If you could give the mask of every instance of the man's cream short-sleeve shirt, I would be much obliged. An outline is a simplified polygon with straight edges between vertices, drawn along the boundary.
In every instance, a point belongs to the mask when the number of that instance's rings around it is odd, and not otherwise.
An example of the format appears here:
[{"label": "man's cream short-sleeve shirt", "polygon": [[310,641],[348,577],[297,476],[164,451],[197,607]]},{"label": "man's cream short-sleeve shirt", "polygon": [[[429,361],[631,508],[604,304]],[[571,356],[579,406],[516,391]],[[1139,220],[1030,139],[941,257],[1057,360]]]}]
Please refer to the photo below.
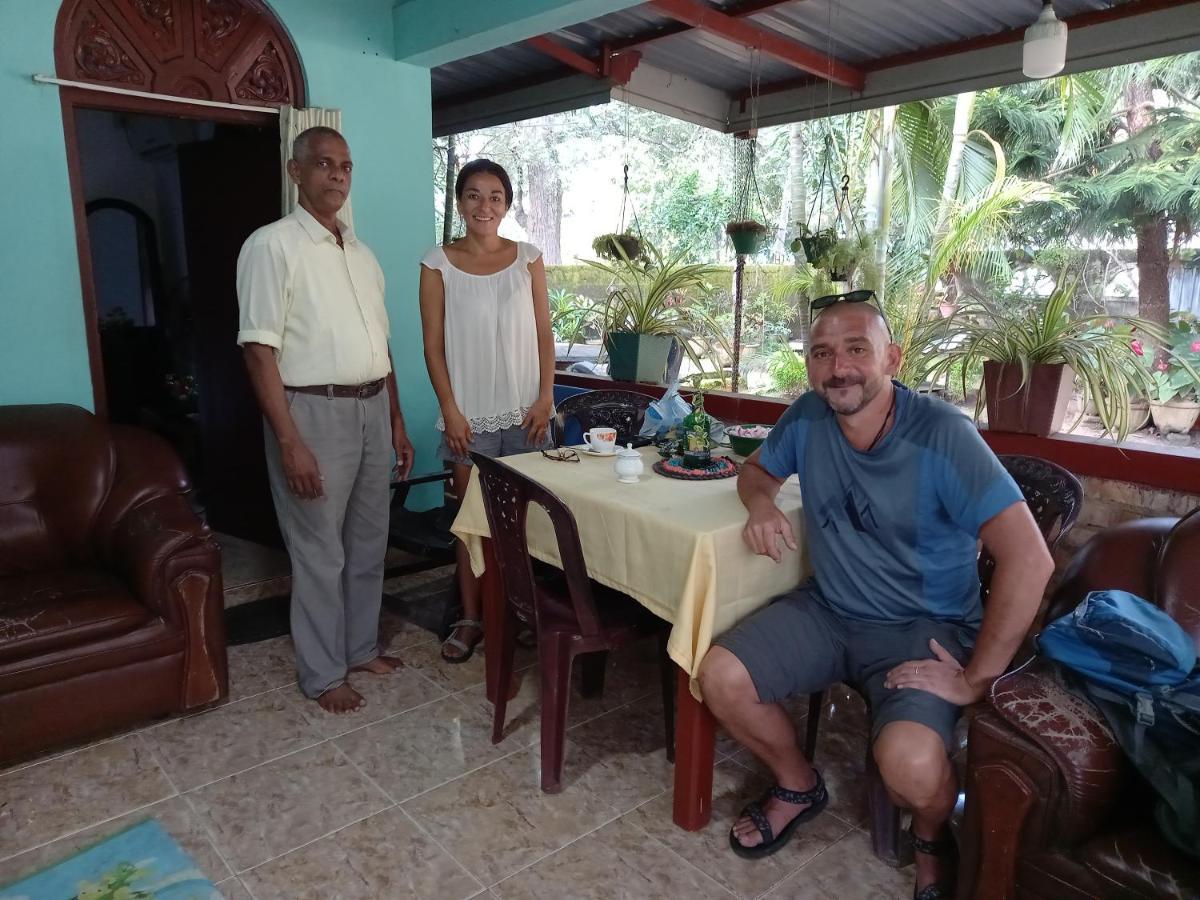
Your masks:
[{"label": "man's cream short-sleeve shirt", "polygon": [[363,384],[384,377],[390,370],[387,341],[389,330],[383,273],[373,253],[346,225],[339,223],[345,248],[339,248],[335,236],[300,206],[292,213],[253,232],[243,245],[237,264],[237,288],[240,312],[238,344],[259,343],[274,348],[282,382],[287,386]]}]

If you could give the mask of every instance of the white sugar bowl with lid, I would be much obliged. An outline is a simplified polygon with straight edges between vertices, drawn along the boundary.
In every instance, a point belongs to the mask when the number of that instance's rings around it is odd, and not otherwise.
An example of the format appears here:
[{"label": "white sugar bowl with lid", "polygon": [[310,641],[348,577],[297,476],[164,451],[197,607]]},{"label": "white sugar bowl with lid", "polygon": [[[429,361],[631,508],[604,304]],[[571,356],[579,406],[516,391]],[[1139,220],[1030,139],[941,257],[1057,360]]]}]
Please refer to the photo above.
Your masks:
[{"label": "white sugar bowl with lid", "polygon": [[632,444],[627,444],[626,448],[618,451],[616,460],[613,465],[613,470],[618,477],[618,481],[622,483],[639,483],[639,476],[644,472],[644,464],[639,452],[632,448]]}]

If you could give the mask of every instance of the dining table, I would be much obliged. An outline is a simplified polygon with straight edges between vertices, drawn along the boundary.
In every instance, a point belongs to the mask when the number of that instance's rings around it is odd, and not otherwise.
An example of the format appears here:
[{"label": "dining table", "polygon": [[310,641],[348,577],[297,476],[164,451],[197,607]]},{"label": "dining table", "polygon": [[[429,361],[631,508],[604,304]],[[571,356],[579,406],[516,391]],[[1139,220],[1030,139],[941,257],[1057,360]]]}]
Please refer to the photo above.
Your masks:
[{"label": "dining table", "polygon": [[[575,517],[589,577],[631,597],[655,615],[671,623],[667,654],[678,667],[673,820],[686,831],[702,829],[711,818],[715,723],[703,702],[697,679],[699,666],[716,637],[777,596],[797,587],[807,574],[800,487],[794,477],[784,483],[775,502],[791,522],[799,550],[784,550],[781,563],[753,553],[742,537],[747,513],[737,494],[736,477],[713,480],[689,480],[667,477],[652,470],[660,456],[653,445],[639,449],[645,468],[637,483],[621,483],[614,471],[614,456],[602,457],[580,448],[569,454],[535,452],[504,457],[501,462],[558,495]],[[494,554],[480,483],[474,468],[452,530],[469,551],[473,573],[481,578],[485,646],[496,646],[495,630],[505,614],[505,597]],[[526,518],[529,555],[543,562],[560,566],[557,543],[547,514],[532,503]],[[498,655],[485,653],[488,697],[494,701],[499,691]]]}]

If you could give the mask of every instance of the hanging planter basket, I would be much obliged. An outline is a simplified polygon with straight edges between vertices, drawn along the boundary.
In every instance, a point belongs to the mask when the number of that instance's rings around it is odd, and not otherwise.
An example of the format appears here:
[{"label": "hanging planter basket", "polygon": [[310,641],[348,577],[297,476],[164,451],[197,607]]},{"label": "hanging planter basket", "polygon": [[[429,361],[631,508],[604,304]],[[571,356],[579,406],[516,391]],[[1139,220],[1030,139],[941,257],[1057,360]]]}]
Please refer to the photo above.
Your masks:
[{"label": "hanging planter basket", "polygon": [[754,220],[728,222],[725,230],[731,241],[737,255],[748,255],[758,252],[763,246],[766,240],[768,230],[766,226]]},{"label": "hanging planter basket", "polygon": [[593,240],[592,245],[593,250],[599,257],[617,261],[622,260],[622,253],[631,261],[637,261],[642,257],[644,248],[641,239],[630,232],[614,233],[600,235]]},{"label": "hanging planter basket", "polygon": [[838,239],[834,229],[828,228],[812,232],[805,226],[799,236],[792,243],[792,251],[795,252],[799,249],[803,249],[807,261],[815,267],[819,265],[822,259],[836,246]]}]

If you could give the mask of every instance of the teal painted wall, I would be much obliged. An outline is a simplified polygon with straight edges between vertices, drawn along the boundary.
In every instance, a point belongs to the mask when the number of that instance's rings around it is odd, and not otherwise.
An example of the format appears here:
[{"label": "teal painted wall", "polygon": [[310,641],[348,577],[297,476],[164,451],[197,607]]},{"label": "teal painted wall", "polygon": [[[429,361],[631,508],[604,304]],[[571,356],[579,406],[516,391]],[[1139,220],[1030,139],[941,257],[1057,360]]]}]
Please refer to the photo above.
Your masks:
[{"label": "teal painted wall", "polygon": [[0,3],[0,105],[12,115],[0,145],[0,165],[8,173],[0,205],[0,403],[69,402],[92,408],[92,393],[84,327],[75,236],[58,90],[32,83],[32,73],[53,73],[53,30],[59,3],[54,0],[28,0]]},{"label": "teal painted wall", "polygon": [[[305,70],[309,104],[341,108],[356,167],[353,199],[357,230],[377,254],[387,278],[393,352],[404,405],[422,472],[441,467],[434,459],[436,404],[423,364],[417,296],[418,260],[432,241],[429,70],[395,62],[391,0],[275,0],[274,8],[296,42]],[[53,31],[60,0],[0,1],[0,104],[20,126],[5,128],[0,156],[6,175],[0,222],[0,404],[64,402],[92,408],[92,390],[85,336],[77,254],[58,89],[32,83],[31,73],[53,74]]]}]

